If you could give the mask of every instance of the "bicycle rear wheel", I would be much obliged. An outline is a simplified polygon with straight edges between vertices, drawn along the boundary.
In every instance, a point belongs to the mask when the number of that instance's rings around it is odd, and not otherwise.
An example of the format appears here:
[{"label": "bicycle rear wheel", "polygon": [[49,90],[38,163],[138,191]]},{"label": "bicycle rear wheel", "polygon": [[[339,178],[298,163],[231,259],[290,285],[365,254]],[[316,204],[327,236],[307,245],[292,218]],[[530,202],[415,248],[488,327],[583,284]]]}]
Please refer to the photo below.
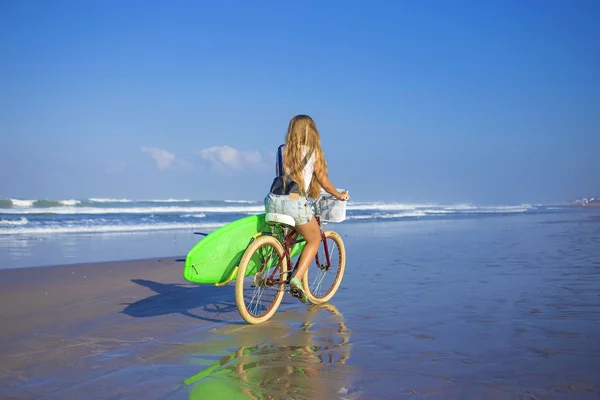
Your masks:
[{"label": "bicycle rear wheel", "polygon": [[271,236],[260,236],[249,245],[241,259],[238,269],[235,288],[236,305],[241,316],[248,324],[257,324],[267,321],[273,316],[280,304],[284,294],[287,277],[286,265],[283,247],[279,241]]},{"label": "bicycle rear wheel", "polygon": [[[342,238],[335,231],[324,231],[325,240],[321,242],[315,259],[310,265],[303,279],[303,285],[305,293],[309,301],[314,304],[321,304],[330,300],[334,295],[338,289],[343,277],[346,259],[345,248]],[[325,249],[326,242],[330,262],[328,265]]]}]

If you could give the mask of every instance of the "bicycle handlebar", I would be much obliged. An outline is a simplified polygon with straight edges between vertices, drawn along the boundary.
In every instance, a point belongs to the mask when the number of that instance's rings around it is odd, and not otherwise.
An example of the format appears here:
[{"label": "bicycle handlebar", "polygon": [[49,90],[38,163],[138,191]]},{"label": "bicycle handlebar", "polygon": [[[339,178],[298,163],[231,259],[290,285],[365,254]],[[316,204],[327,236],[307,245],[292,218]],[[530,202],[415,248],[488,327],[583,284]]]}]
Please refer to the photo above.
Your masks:
[{"label": "bicycle handlebar", "polygon": [[343,200],[339,199],[335,196],[328,193],[325,195],[326,194],[321,194],[318,198],[314,200],[314,203],[318,203],[321,200],[329,200],[344,201],[348,203],[348,204],[352,204],[352,201],[350,200]]}]

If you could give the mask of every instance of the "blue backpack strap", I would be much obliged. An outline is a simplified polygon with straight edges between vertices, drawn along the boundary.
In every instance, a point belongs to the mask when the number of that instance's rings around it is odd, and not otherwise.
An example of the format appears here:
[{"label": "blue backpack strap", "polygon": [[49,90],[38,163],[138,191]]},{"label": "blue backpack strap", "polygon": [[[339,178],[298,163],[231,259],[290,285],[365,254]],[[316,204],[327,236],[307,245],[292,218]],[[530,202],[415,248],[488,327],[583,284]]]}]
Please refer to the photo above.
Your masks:
[{"label": "blue backpack strap", "polygon": [[[292,193],[290,192],[298,193],[298,185],[288,176],[284,176],[283,150],[285,145],[280,145],[277,150],[276,163],[276,177],[273,182],[271,186],[270,193],[281,195]],[[313,154],[314,149],[309,149],[302,162],[301,168],[305,167]]]},{"label": "blue backpack strap", "polygon": [[278,147],[276,165],[276,176],[280,177],[284,175],[283,170],[284,170],[283,165],[283,149],[285,145],[283,144]]}]

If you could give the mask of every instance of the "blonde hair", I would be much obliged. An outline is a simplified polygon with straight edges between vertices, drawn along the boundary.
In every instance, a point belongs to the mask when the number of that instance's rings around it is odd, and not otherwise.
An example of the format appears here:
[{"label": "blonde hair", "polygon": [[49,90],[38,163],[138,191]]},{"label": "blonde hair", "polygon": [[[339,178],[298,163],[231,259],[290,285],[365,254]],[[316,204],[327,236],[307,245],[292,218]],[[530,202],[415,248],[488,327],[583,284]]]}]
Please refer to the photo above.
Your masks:
[{"label": "blonde hair", "polygon": [[[321,146],[320,136],[315,123],[312,118],[306,115],[297,115],[290,120],[287,133],[285,139],[285,147],[283,157],[286,168],[290,173],[290,178],[297,183],[299,187],[300,195],[306,196],[315,199],[320,195],[321,186],[315,176],[320,176],[327,171],[327,164],[325,160]],[[307,194],[305,191],[305,184],[303,176],[303,170],[304,150],[303,146],[305,146],[307,156],[312,149],[315,158],[315,162],[313,176]]]}]

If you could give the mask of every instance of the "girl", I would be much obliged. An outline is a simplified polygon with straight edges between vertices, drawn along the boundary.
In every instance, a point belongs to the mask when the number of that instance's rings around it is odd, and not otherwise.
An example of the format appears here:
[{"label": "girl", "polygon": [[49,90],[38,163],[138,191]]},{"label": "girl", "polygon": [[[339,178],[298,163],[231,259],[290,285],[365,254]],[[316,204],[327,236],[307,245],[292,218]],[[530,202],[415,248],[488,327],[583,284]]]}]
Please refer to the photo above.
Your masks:
[{"label": "girl", "polygon": [[313,215],[310,207],[307,198],[317,199],[320,194],[321,188],[338,199],[345,201],[349,199],[349,194],[345,191],[340,193],[330,181],[327,172],[327,164],[324,158],[319,135],[315,122],[308,115],[297,115],[291,119],[285,139],[285,144],[279,147],[276,168],[277,175],[265,200],[265,208],[266,212],[285,214],[294,218],[296,231],[306,240],[306,244],[301,254],[298,266],[290,280],[291,293],[301,301],[306,304],[306,297],[303,291],[301,282],[310,263],[317,253],[321,239],[320,228]]}]

